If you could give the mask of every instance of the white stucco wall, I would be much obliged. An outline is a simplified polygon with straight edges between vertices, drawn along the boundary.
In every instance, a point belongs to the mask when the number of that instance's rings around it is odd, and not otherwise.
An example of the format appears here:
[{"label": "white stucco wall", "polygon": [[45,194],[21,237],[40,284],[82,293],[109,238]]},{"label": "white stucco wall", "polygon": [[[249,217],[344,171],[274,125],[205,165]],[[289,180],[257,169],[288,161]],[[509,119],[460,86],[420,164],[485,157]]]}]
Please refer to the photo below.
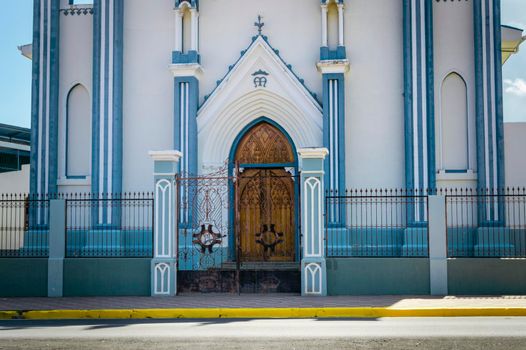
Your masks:
[{"label": "white stucco wall", "polygon": [[526,123],[526,122],[517,122],[515,123],[504,123],[504,133],[505,137],[504,141],[505,149],[505,182],[507,187],[526,187]]},{"label": "white stucco wall", "polygon": [[173,0],[158,0],[154,1],[134,0],[125,0],[124,21],[123,118],[123,191],[141,191],[153,189],[153,162],[148,155],[148,151],[173,149],[173,96],[174,86],[172,74],[168,68],[171,62],[174,38],[174,23]]},{"label": "white stucco wall", "polygon": [[403,51],[402,5],[401,1],[369,0],[346,1],[345,16],[346,20],[345,39],[348,57],[350,62],[350,71],[346,77],[346,165],[347,187],[352,188],[401,187],[405,184],[403,90]]}]

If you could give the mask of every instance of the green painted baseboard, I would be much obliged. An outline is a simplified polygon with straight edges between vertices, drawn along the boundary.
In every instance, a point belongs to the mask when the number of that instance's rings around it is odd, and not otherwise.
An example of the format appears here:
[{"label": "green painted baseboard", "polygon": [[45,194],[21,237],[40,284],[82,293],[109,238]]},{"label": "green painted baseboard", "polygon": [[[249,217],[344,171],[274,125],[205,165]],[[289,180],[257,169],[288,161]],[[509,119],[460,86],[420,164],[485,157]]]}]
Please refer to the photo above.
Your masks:
[{"label": "green painted baseboard", "polygon": [[47,281],[48,265],[47,258],[0,258],[0,297],[40,297],[47,296]]},{"label": "green painted baseboard", "polygon": [[150,265],[151,259],[133,258],[117,258],[113,259],[105,258],[74,258],[64,260],[64,296],[150,296]]},{"label": "green painted baseboard", "polygon": [[522,295],[526,294],[526,259],[474,258],[448,259],[448,288],[449,294],[456,295]]},{"label": "green painted baseboard", "polygon": [[426,258],[329,258],[327,261],[327,282],[329,295],[421,295],[430,293],[429,266],[429,260]]}]

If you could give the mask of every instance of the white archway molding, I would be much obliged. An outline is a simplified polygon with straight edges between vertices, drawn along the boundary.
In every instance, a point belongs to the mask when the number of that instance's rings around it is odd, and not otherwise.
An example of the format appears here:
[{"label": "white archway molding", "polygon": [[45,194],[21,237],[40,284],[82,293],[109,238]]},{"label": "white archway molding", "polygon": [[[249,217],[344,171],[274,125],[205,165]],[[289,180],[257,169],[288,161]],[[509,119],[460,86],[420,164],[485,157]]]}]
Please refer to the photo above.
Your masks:
[{"label": "white archway molding", "polygon": [[277,94],[263,88],[258,88],[244,95],[227,105],[215,115],[200,115],[198,118],[199,162],[202,166],[201,171],[207,172],[207,168],[222,165],[229,155],[233,143],[243,128],[253,121],[262,117],[266,117],[274,121],[282,127],[289,135],[297,148],[322,146],[322,117],[320,112],[316,110],[308,115],[291,102]]}]

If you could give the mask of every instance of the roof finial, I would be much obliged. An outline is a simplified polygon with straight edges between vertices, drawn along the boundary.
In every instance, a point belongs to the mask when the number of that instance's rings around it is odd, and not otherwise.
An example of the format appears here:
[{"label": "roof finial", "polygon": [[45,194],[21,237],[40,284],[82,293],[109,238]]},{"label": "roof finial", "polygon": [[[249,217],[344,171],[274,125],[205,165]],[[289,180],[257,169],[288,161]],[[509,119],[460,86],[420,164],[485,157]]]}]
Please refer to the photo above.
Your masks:
[{"label": "roof finial", "polygon": [[262,35],[262,26],[263,28],[265,24],[261,21],[263,17],[260,15],[258,15],[258,21],[253,24],[258,28],[258,35]]}]

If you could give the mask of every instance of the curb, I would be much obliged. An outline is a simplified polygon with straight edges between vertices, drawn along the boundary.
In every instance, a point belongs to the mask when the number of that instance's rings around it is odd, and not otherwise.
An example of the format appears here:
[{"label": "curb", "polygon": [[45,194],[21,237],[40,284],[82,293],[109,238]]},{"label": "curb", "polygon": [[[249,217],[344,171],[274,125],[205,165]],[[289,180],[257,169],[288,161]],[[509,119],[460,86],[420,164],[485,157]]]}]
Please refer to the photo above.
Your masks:
[{"label": "curb", "polygon": [[0,320],[11,320],[15,319],[34,320],[88,319],[213,319],[222,318],[237,319],[256,318],[261,319],[284,318],[370,318],[393,317],[470,317],[501,316],[505,317],[518,316],[526,316],[526,308],[519,307],[515,308],[434,308],[400,309],[383,307],[329,307],[325,308],[185,308],[163,309],[112,309],[90,310],[39,310],[17,311],[0,311]]}]

